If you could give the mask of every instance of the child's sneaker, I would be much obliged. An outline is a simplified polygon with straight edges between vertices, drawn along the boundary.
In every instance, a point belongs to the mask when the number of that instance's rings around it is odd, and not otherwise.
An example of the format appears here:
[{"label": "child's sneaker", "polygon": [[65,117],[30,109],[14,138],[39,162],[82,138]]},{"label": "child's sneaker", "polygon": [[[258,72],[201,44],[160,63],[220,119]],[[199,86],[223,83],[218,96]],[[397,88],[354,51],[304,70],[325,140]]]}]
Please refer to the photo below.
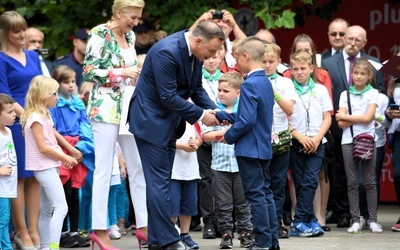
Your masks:
[{"label": "child's sneaker", "polygon": [[400,217],[399,217],[397,222],[391,227],[391,230],[395,232],[400,232]]},{"label": "child's sneaker", "polygon": [[220,249],[232,249],[233,245],[232,240],[232,235],[230,234],[224,234],[221,238]]},{"label": "child's sneaker", "polygon": [[383,231],[382,226],[379,224],[375,222],[370,222],[370,225],[369,225],[372,232],[373,233],[382,233]]},{"label": "child's sneaker", "polygon": [[321,227],[319,223],[317,221],[313,221],[307,224],[309,225],[307,225],[312,231],[312,236],[319,236],[324,235],[324,231]]},{"label": "child's sneaker", "polygon": [[184,243],[189,249],[199,249],[199,245],[195,242],[193,240],[189,234],[186,234],[182,236],[181,235],[181,239]]},{"label": "child's sneaker", "polygon": [[91,240],[90,235],[86,230],[79,230],[79,231],[78,233],[81,238],[89,242]]},{"label": "child's sneaker", "polygon": [[240,247],[244,248],[248,248],[253,244],[253,240],[251,234],[249,233],[242,233],[244,234],[240,234],[238,238],[240,241]]},{"label": "child's sneaker", "polygon": [[352,234],[359,233],[361,230],[360,223],[356,222],[349,228],[348,228],[347,232]]},{"label": "child's sneaker", "polygon": [[292,223],[292,224],[290,228],[290,234],[289,232],[290,237],[309,237],[313,235],[313,231],[304,223],[302,222],[301,222]]},{"label": "child's sneaker", "polygon": [[115,225],[111,225],[110,227],[109,234],[110,239],[114,240],[115,239],[119,239],[121,238],[121,234],[120,234],[118,226],[114,224]]}]

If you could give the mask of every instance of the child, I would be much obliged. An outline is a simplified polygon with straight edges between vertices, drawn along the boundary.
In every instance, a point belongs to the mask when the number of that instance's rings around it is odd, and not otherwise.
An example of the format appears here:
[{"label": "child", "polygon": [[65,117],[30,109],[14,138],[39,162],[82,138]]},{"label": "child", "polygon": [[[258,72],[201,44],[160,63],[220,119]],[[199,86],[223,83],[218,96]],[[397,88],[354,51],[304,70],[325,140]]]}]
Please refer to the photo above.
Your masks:
[{"label": "child", "polygon": [[[203,132],[204,141],[208,142],[212,142],[212,161],[211,165],[212,177],[212,189],[215,202],[217,226],[219,232],[222,234],[220,246],[221,249],[232,249],[232,242],[234,226],[233,210],[235,209],[235,216],[237,223],[237,230],[239,234],[240,246],[246,248],[250,247],[252,243],[251,233],[252,229],[250,207],[244,195],[242,183],[240,178],[239,171],[235,157],[233,145],[229,145],[219,142],[219,137],[223,136],[229,126],[216,126],[214,127],[204,127]],[[219,78],[218,94],[219,100],[217,105],[221,110],[225,110],[231,113],[236,113],[239,103],[240,87],[243,81],[242,77],[239,73],[233,72],[228,72]]]},{"label": "child", "polygon": [[353,159],[353,138],[361,133],[365,133],[375,137],[375,130],[374,121],[379,94],[377,90],[372,87],[375,82],[373,75],[373,68],[367,59],[359,58],[355,60],[351,70],[351,76],[354,84],[349,88],[351,115],[349,114],[348,105],[348,95],[347,91],[343,91],[340,96],[339,107],[336,117],[339,127],[343,129],[342,148],[345,169],[347,178],[349,203],[353,224],[347,231],[349,233],[357,233],[363,228],[360,224],[359,191],[359,163],[363,172],[363,179],[366,192],[369,217],[369,227],[373,233],[380,233],[383,231],[381,226],[377,222],[377,196],[375,175],[376,175],[375,165],[376,157],[376,148],[373,152],[372,159],[365,161],[360,161]]},{"label": "child", "polygon": [[[59,249],[59,244],[62,226],[64,218],[68,212],[68,208],[61,181],[58,172],[61,162],[68,168],[71,169],[78,164],[77,159],[64,153],[61,148],[57,143],[57,139],[61,141],[54,127],[50,113],[48,109],[56,106],[58,98],[57,92],[60,85],[54,79],[44,76],[35,76],[31,82],[26,97],[26,102],[25,111],[22,115],[21,120],[26,142],[26,159],[26,170],[34,171],[34,175],[40,184],[41,188],[40,195],[39,233],[41,241],[41,249]],[[67,142],[63,140],[62,147],[66,146]]]},{"label": "child", "polygon": [[202,144],[200,126],[199,124],[191,125],[187,122],[185,132],[181,138],[176,141],[176,150],[171,179],[171,193],[172,215],[172,219],[176,224],[178,215],[179,216],[180,234],[181,239],[189,249],[199,249],[199,245],[195,242],[194,242],[189,234],[189,230],[191,222],[191,216],[197,215],[198,189],[198,179],[200,179],[199,166],[198,164],[196,150]]},{"label": "child", "polygon": [[17,197],[17,160],[11,130],[6,127],[14,124],[16,116],[13,105],[14,101],[11,97],[5,94],[0,94],[0,215],[0,249],[7,250],[13,249],[9,236],[9,232],[8,228],[10,217],[11,199]]},{"label": "child", "polygon": [[[212,191],[211,164],[212,151],[211,144],[204,142],[196,151],[198,158],[201,178],[199,181],[199,210],[200,210],[204,225],[203,234],[203,239],[212,239],[216,238],[215,219]],[[217,102],[218,98],[218,80],[222,75],[222,71],[220,70],[221,62],[224,60],[226,51],[226,43],[223,43],[219,51],[216,55],[205,60],[204,61],[202,72],[202,85],[205,90],[212,101]],[[200,225],[200,219],[198,215],[192,220],[194,224]]]},{"label": "child", "polygon": [[225,133],[221,141],[230,144],[235,143],[235,153],[245,196],[251,206],[253,228],[255,236],[255,240],[252,248],[279,249],[278,235],[277,234],[278,222],[276,216],[276,211],[272,192],[269,187],[270,183],[269,165],[272,157],[271,132],[274,100],[272,87],[270,82],[262,68],[262,61],[264,56],[265,48],[263,43],[260,39],[253,37],[247,37],[238,46],[235,52],[237,63],[243,75],[247,75],[246,79],[242,84],[240,90],[240,100],[237,114],[227,117],[227,112],[217,112],[217,116],[219,120],[225,120],[230,117],[234,124]]},{"label": "child", "polygon": [[[82,147],[85,142],[81,139],[84,129],[91,131],[90,125],[85,113],[85,104],[74,94],[76,89],[75,76],[75,71],[65,65],[60,65],[55,68],[52,73],[52,77],[59,83],[58,100],[56,107],[49,110],[50,111],[54,124],[55,129],[73,146],[79,148],[84,152],[85,148]],[[68,169],[61,165],[59,170],[68,207],[68,212],[64,222],[60,242],[60,246],[64,248],[83,247],[87,247],[91,245],[78,234],[79,222],[79,189],[83,186],[88,170],[83,164],[79,164],[72,169]],[[70,230],[68,233],[68,220],[70,226]],[[94,152],[86,150],[86,154]],[[68,151],[64,150],[65,154]]]},{"label": "child", "polygon": [[319,236],[325,233],[318,222],[313,209],[313,202],[316,190],[318,186],[318,176],[324,156],[324,144],[326,140],[324,136],[328,130],[331,123],[331,118],[332,102],[329,96],[328,90],[321,84],[316,84],[310,75],[314,71],[314,67],[311,55],[304,51],[298,51],[292,54],[290,61],[293,81],[297,96],[293,114],[289,117],[289,123],[292,133],[292,144],[290,152],[290,167],[292,172],[297,201],[295,208],[294,220],[290,229],[290,236],[300,237]]},{"label": "child", "polygon": [[[280,53],[281,55],[281,50],[279,46],[273,43],[269,44],[265,44],[265,53],[263,63],[263,67],[272,84],[276,98],[273,111],[272,140],[279,143],[280,139],[279,135],[288,135],[288,139],[290,139],[290,135],[287,117],[293,113],[293,106],[296,95],[292,82],[289,78],[283,77],[277,74],[277,67],[281,62]],[[270,165],[271,185],[270,187],[274,195],[274,199],[276,208],[278,223],[278,238],[289,238],[288,230],[283,225],[283,206],[285,201],[286,191],[286,182],[289,165],[289,158],[290,140],[288,140],[287,145],[280,145],[281,151],[274,153]]]}]

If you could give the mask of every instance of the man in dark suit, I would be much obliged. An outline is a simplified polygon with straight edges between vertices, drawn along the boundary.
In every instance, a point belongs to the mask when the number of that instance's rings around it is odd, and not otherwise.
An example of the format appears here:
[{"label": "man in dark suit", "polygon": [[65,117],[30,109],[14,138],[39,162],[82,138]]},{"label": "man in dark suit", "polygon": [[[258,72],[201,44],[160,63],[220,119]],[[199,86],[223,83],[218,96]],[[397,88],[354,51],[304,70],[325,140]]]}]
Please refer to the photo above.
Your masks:
[{"label": "man in dark suit", "polygon": [[[176,145],[176,140],[184,131],[179,131],[181,127],[185,127],[185,121],[193,124],[197,121],[201,121],[207,126],[219,124],[212,109],[217,108],[203,88],[201,76],[202,61],[216,54],[225,39],[222,29],[215,23],[211,21],[202,21],[193,30],[178,32],[161,40],[152,47],[147,54],[136,88],[131,100],[128,120],[130,124],[130,131],[134,134],[142,163],[147,187],[146,193],[147,197],[148,221],[149,234],[148,235],[149,245],[157,244],[164,249],[186,249],[171,219],[169,186]],[[194,104],[187,101],[190,97]]]},{"label": "man in dark suit", "polygon": [[236,50],[236,57],[238,65],[242,73],[248,76],[241,86],[241,91],[238,111],[233,125],[225,134],[222,140],[230,144],[235,143],[235,154],[237,161],[245,195],[248,201],[251,205],[253,229],[255,234],[254,245],[248,249],[256,250],[279,249],[278,234],[278,223],[273,195],[270,189],[270,175],[269,166],[272,156],[271,133],[273,114],[274,96],[271,83],[266,76],[265,72],[262,68],[262,63],[264,56],[265,48],[263,42],[259,39],[255,37],[247,37],[238,46]]},{"label": "man in dark suit", "polygon": [[346,31],[349,26],[349,23],[345,20],[341,18],[336,18],[329,24],[328,31],[328,37],[331,48],[327,50],[324,51],[321,55],[322,59],[328,58],[329,57],[335,54],[340,52],[344,47],[345,46],[344,37]]},{"label": "man in dark suit", "polygon": [[[349,79],[350,73],[350,66],[353,59],[362,57],[372,61],[379,62],[377,58],[372,57],[361,52],[367,42],[366,30],[359,26],[350,26],[347,30],[344,37],[345,46],[342,52],[322,60],[322,67],[327,69],[330,75],[332,82],[334,111],[338,110],[340,95],[343,91],[347,90],[352,83]],[[332,117],[332,124],[330,130],[334,138],[335,162],[334,174],[336,181],[336,200],[337,212],[339,219],[336,227],[350,227],[350,221],[349,206],[347,192],[347,181],[344,167],[341,143],[342,133],[342,129],[338,127],[335,117]],[[378,89],[384,92],[384,83],[382,73],[374,71],[374,75],[377,81]]]}]

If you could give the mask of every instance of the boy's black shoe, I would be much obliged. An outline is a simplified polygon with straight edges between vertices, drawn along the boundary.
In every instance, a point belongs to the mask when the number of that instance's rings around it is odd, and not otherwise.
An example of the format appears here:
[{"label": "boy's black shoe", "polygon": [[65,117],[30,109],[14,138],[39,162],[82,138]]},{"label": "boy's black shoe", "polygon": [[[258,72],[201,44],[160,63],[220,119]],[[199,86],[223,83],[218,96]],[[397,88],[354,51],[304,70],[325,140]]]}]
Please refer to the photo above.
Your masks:
[{"label": "boy's black shoe", "polygon": [[69,233],[65,233],[67,234],[62,235],[60,239],[60,247],[65,248],[72,248],[79,247],[79,242],[76,240],[77,239],[69,234]]},{"label": "boy's black shoe", "polygon": [[215,226],[212,224],[205,224],[203,230],[203,239],[214,239],[216,238],[215,233]]},{"label": "boy's black shoe", "polygon": [[240,234],[238,238],[240,241],[240,247],[244,248],[248,248],[253,244],[253,240],[251,234],[249,233],[242,233],[244,234]]},{"label": "boy's black shoe", "polygon": [[233,245],[232,240],[232,235],[230,234],[223,234],[221,238],[220,249],[232,249]]}]

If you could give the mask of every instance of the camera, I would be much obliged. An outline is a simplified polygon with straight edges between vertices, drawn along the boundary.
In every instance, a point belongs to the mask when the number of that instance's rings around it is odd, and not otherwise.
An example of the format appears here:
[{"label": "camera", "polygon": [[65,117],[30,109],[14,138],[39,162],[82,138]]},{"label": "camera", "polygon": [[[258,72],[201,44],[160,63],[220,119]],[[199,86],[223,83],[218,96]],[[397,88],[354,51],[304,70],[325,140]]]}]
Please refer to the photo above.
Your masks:
[{"label": "camera", "polygon": [[223,12],[219,11],[216,11],[212,13],[212,19],[223,19]]},{"label": "camera", "polygon": [[47,48],[39,49],[39,48],[34,50],[40,55],[47,55],[48,53],[48,49]]}]

